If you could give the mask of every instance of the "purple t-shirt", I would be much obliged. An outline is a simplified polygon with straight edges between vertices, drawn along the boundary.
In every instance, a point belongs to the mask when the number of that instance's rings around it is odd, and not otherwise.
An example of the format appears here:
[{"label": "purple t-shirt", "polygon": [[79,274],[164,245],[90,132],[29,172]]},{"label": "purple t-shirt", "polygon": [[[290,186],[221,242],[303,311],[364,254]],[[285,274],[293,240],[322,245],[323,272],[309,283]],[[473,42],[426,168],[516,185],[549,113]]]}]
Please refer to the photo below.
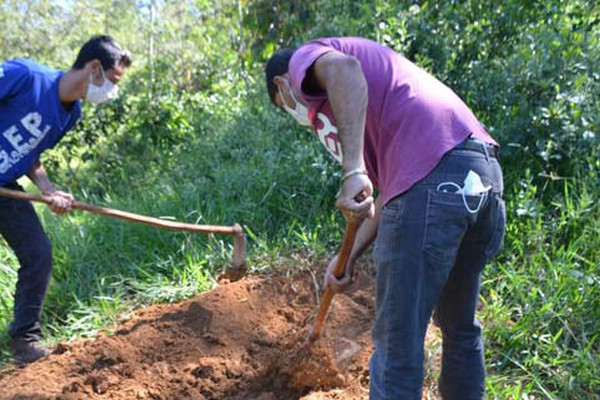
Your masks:
[{"label": "purple t-shirt", "polygon": [[308,95],[302,91],[302,83],[308,70],[320,56],[331,51],[337,51],[354,57],[360,62],[368,87],[368,102],[365,133],[364,156],[369,176],[375,187],[379,189],[384,204],[396,196],[406,191],[414,184],[426,176],[437,164],[443,155],[470,135],[477,139],[497,145],[466,105],[452,90],[398,53],[373,41],[361,38],[348,37],[344,38],[322,38],[306,43],[295,52],[290,61],[289,68],[291,85],[300,92],[308,107],[313,129],[320,140],[334,157],[341,162],[342,152],[335,121],[326,95]]}]

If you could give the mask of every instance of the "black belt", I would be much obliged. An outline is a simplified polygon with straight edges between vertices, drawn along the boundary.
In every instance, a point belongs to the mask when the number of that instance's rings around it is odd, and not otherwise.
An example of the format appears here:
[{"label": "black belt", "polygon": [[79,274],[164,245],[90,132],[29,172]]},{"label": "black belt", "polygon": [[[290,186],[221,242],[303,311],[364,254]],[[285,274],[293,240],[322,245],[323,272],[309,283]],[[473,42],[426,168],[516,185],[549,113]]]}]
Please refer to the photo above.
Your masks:
[{"label": "black belt", "polygon": [[491,144],[476,139],[468,138],[462,142],[453,149],[462,150],[470,150],[479,152],[486,155],[490,157],[497,158],[498,148]]}]

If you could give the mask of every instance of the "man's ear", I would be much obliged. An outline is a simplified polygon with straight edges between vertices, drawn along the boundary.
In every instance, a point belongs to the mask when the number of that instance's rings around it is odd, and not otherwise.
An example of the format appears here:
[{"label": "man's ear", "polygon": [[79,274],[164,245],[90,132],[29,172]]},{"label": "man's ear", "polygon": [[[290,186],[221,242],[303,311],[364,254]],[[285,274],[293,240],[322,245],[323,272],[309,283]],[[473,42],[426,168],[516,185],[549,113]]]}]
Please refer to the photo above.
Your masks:
[{"label": "man's ear", "polygon": [[95,59],[90,61],[85,64],[84,68],[87,72],[95,75],[95,74],[99,73],[101,67],[101,63],[99,59]]},{"label": "man's ear", "polygon": [[286,99],[281,98],[281,93],[286,93],[286,91],[288,86],[286,83],[286,79],[282,76],[278,75],[274,77],[273,78],[273,82],[277,87],[278,88],[278,92],[275,96],[279,95],[280,99],[280,100],[284,102],[284,104],[288,102],[284,100]]},{"label": "man's ear", "polygon": [[279,87],[283,85],[285,85],[285,78],[281,76],[278,75],[273,78],[273,83]]}]

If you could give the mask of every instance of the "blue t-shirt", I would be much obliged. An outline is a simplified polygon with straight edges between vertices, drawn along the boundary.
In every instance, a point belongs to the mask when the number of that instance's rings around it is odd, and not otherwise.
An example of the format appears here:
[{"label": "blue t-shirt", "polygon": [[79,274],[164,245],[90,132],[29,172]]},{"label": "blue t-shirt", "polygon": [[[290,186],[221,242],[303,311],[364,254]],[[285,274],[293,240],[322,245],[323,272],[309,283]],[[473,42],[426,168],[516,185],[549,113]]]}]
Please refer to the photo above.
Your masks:
[{"label": "blue t-shirt", "polygon": [[13,59],[0,64],[0,186],[16,180],[28,172],[32,165],[39,160],[40,155],[44,150],[54,147],[59,141],[77,122],[81,114],[81,101],[77,101],[67,109],[60,101],[59,94],[59,82],[63,73],[28,60],[20,59]]}]

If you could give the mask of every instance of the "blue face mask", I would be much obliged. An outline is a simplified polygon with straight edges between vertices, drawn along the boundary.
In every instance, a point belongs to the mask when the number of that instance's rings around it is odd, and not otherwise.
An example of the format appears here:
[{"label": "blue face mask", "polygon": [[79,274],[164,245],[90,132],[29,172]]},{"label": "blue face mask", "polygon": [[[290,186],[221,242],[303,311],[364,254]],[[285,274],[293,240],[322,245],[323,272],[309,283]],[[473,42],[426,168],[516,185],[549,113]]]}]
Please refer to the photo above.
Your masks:
[{"label": "blue face mask", "polygon": [[286,80],[285,83],[291,96],[295,103],[295,107],[293,109],[286,104],[283,94],[280,87],[278,87],[279,93],[283,103],[283,107],[300,125],[305,126],[311,126],[311,122],[309,117],[308,108],[297,99],[294,94],[288,82]]}]

